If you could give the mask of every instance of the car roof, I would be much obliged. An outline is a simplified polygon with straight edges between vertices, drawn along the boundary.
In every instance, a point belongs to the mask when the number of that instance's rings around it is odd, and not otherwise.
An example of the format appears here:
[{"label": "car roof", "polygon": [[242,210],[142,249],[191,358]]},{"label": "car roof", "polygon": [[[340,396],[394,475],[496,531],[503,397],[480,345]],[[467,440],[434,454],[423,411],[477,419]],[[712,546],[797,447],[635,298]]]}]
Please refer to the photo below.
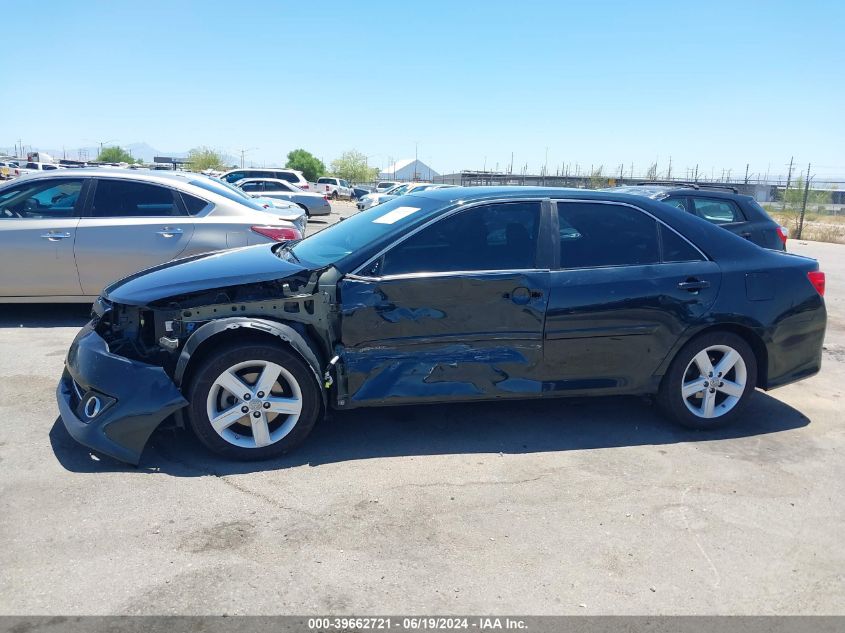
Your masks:
[{"label": "car roof", "polygon": [[730,191],[706,187],[698,188],[680,186],[662,185],[649,185],[624,185],[616,187],[602,189],[602,191],[623,193],[654,198],[677,194],[729,199],[746,198],[751,196]]},{"label": "car roof", "polygon": [[284,172],[302,175],[302,171],[289,168],[281,167],[245,167],[239,168],[231,169],[223,173],[222,176],[239,171],[247,171],[270,172]]},{"label": "car roof", "polygon": [[180,172],[160,170],[115,168],[85,167],[86,168],[63,169],[50,170],[46,172],[40,172],[36,174],[27,174],[12,181],[17,182],[47,178],[53,179],[58,178],[128,178],[150,182],[156,182],[164,184],[187,183],[194,180],[208,178],[208,176],[192,172]]}]

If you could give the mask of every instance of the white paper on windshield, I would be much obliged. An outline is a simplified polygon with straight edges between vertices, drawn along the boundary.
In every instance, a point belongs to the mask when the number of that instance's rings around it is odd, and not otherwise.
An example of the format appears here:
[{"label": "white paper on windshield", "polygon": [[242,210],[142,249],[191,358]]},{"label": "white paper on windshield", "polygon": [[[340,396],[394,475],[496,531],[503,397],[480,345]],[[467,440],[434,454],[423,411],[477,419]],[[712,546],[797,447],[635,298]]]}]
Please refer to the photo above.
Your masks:
[{"label": "white paper on windshield", "polygon": [[420,210],[421,208],[405,206],[398,207],[374,220],[373,223],[388,224],[392,224]]}]

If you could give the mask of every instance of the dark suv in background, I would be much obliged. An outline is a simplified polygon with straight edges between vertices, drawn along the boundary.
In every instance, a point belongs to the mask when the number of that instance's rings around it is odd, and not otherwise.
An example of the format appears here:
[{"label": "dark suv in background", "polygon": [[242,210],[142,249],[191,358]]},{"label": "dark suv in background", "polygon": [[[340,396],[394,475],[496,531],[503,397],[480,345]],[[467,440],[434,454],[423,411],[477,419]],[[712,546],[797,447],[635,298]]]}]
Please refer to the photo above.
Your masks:
[{"label": "dark suv in background", "polygon": [[606,189],[612,192],[639,195],[670,204],[720,226],[765,248],[786,251],[787,229],[773,220],[752,196],[742,195],[734,187],[691,183],[679,183],[646,182],[637,184]]}]

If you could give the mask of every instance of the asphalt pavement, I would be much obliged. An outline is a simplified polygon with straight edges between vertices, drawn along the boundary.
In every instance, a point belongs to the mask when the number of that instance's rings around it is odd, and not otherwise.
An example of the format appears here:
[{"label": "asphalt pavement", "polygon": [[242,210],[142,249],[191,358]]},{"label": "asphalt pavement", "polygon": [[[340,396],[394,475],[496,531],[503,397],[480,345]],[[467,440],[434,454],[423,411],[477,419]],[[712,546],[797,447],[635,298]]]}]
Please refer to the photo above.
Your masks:
[{"label": "asphalt pavement", "polygon": [[[809,380],[756,396],[741,424],[717,432],[693,432],[671,425],[640,399],[615,398],[406,407],[343,412],[320,424],[304,447],[286,458],[254,464],[223,461],[203,450],[188,432],[158,431],[136,469],[92,454],[70,438],[59,420],[54,393],[66,350],[89,310],[83,306],[0,306],[0,614],[277,614],[281,613],[756,614],[845,614],[845,480],[843,416],[845,361],[845,245],[790,242],[790,250],[819,258],[828,276],[829,325],[822,372]],[[349,203],[338,203],[340,216],[355,212]],[[315,217],[309,231],[326,224]]]}]

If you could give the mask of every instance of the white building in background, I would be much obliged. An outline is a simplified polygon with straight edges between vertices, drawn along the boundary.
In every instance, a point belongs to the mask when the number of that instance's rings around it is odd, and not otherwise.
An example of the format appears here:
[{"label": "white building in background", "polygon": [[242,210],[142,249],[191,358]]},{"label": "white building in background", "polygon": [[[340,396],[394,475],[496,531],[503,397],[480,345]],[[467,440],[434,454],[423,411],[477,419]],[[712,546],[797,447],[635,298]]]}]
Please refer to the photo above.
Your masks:
[{"label": "white building in background", "polygon": [[383,180],[412,181],[431,181],[434,179],[439,178],[440,174],[421,161],[413,159],[400,160],[389,166],[379,174],[379,178]]}]

